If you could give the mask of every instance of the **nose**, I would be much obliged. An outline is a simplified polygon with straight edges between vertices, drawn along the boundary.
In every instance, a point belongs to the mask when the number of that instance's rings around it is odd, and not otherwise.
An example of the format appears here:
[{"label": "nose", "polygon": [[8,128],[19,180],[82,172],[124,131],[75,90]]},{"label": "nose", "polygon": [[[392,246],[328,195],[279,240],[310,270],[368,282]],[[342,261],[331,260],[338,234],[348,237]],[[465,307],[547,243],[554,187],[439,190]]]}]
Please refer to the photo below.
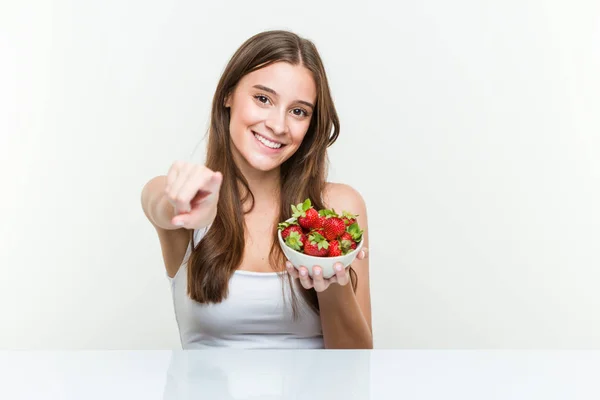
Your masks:
[{"label": "nose", "polygon": [[273,110],[269,115],[265,123],[268,128],[276,135],[281,135],[287,133],[288,129],[286,116],[286,112],[284,111]]}]

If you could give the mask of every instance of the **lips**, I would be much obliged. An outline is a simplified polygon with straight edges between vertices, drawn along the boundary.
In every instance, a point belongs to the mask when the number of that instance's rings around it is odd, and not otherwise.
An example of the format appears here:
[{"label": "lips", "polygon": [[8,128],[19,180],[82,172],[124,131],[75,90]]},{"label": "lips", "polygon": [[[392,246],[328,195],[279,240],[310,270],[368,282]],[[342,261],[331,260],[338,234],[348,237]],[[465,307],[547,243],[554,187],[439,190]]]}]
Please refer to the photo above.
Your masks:
[{"label": "lips", "polygon": [[251,131],[256,140],[262,144],[265,148],[276,151],[281,149],[286,145],[282,143],[277,141],[274,141],[262,135],[261,135],[254,131]]},{"label": "lips", "polygon": [[262,138],[274,143],[279,144],[283,146],[285,146],[286,145],[282,143],[265,136],[258,133],[252,130],[251,132],[255,135],[257,135],[261,137]]}]

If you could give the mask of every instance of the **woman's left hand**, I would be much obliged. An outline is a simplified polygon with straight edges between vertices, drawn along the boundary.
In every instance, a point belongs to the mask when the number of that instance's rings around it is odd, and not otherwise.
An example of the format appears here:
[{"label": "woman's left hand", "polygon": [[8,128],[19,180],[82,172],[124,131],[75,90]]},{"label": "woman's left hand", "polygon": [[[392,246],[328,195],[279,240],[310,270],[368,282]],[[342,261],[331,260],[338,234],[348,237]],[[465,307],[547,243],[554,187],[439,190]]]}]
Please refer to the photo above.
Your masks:
[{"label": "woman's left hand", "polygon": [[[336,283],[343,286],[350,282],[350,277],[347,268],[344,268],[343,264],[337,262],[334,266],[335,274],[328,279],[324,279],[322,273],[322,268],[317,265],[313,266],[313,274],[312,278],[308,273],[308,269],[304,266],[300,266],[298,270],[287,260],[286,265],[288,273],[294,278],[299,280],[302,286],[306,289],[314,288],[316,292],[321,292],[327,289],[331,284]],[[356,259],[361,260],[367,257],[368,253],[368,249],[362,249]]]}]

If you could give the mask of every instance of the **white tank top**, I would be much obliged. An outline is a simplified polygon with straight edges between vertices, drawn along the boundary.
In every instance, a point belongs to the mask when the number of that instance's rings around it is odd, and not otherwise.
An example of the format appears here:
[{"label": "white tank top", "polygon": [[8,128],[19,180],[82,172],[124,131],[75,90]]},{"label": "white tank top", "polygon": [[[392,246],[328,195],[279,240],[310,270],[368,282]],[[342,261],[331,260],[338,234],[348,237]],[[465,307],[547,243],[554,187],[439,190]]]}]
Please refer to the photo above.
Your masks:
[{"label": "white tank top", "polygon": [[[187,293],[187,262],[192,246],[188,246],[184,261],[175,276],[170,279],[175,314],[183,350],[213,347],[282,349],[299,348],[311,349],[324,347],[320,318],[306,303],[300,293],[296,292],[299,314],[298,320],[293,320],[289,284],[280,275],[287,272],[255,272],[236,270],[229,282],[229,296],[218,304],[201,304],[190,299]],[[194,231],[194,243],[196,246],[209,228]],[[282,285],[286,290],[287,299],[284,304]]]}]

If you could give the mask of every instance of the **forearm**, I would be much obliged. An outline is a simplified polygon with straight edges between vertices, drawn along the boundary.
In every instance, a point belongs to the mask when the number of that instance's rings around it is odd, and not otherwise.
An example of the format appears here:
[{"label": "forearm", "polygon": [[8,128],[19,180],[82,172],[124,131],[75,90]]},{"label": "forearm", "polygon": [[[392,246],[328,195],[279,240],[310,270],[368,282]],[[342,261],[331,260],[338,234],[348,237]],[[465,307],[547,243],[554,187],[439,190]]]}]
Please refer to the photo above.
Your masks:
[{"label": "forearm", "polygon": [[334,283],[323,292],[317,292],[318,297],[325,348],[332,349],[373,349],[373,339],[371,329],[360,308],[356,297],[353,291],[350,282],[346,285],[342,286]]},{"label": "forearm", "polygon": [[154,225],[167,230],[171,230],[180,229],[180,227],[172,224],[171,221],[175,214],[174,206],[169,202],[164,190],[166,183],[166,176],[157,176],[148,182],[144,187],[142,193],[142,203],[143,209],[147,216]]}]

